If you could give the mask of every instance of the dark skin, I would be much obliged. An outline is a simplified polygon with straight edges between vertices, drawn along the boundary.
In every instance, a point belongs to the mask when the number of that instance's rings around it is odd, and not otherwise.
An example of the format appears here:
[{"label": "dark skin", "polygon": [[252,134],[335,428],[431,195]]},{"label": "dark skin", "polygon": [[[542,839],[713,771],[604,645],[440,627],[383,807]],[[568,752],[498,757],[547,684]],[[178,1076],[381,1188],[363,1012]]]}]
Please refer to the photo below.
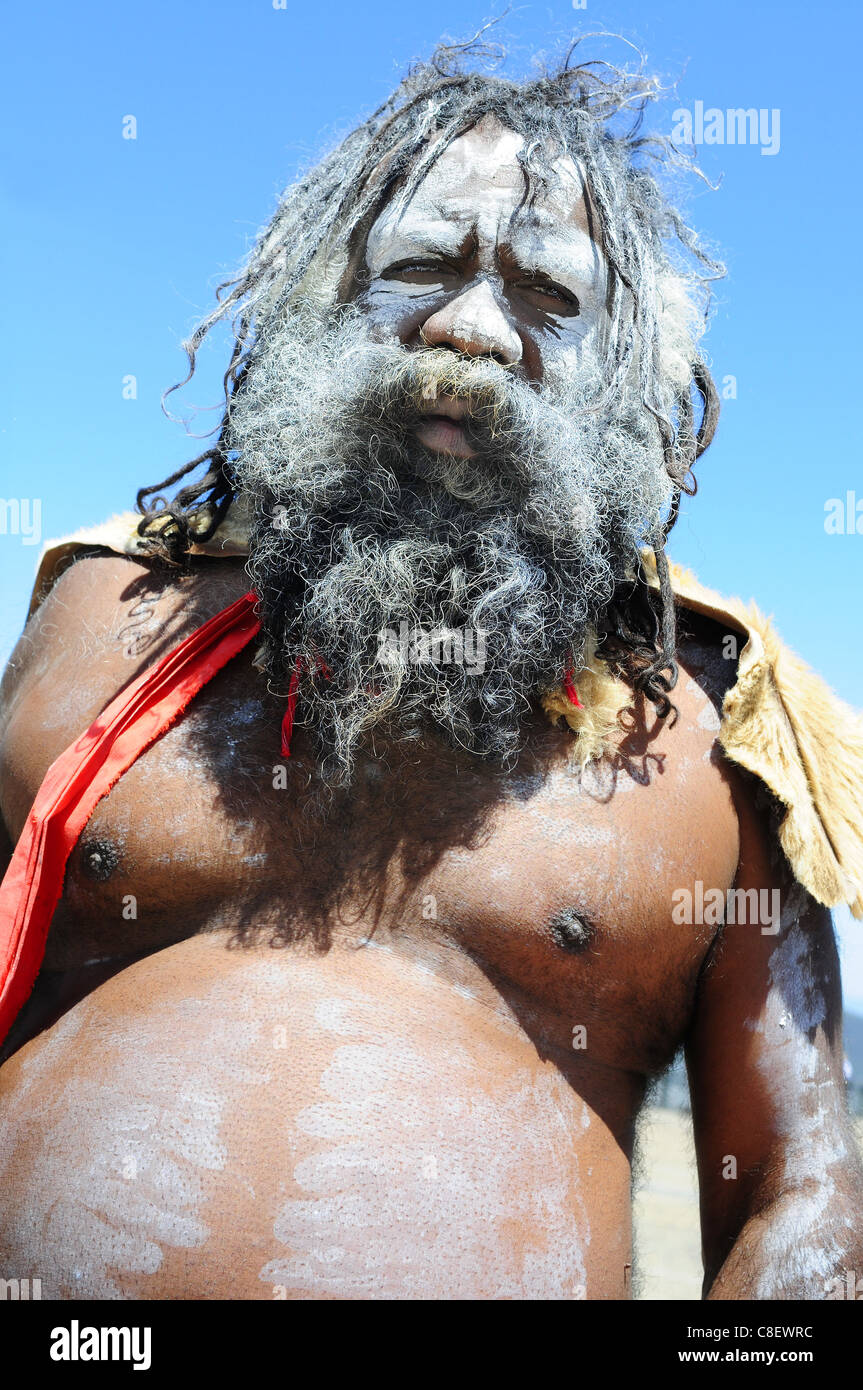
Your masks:
[{"label": "dark skin", "polygon": [[[572,736],[535,709],[525,725],[525,752],[511,775],[436,743],[393,747],[381,736],[362,760],[354,787],[324,810],[314,799],[315,761],[301,725],[286,764],[277,753],[281,709],[247,653],[234,660],[101,801],[72,856],[39,982],[0,1073],[0,1108],[7,1138],[0,1154],[0,1276],[39,1267],[46,1296],[207,1297],[627,1297],[630,1271],[630,1168],[635,1122],[648,1083],[685,1044],[693,1098],[709,1297],[823,1297],[825,1279],[863,1260],[856,1218],[862,1186],[841,1085],[840,984],[830,916],[791,884],[750,783],[724,761],[716,740],[722,696],[735,675],[713,624],[687,615],[673,725],[633,696],[612,755],[580,776],[569,760]],[[27,628],[4,679],[0,807],[14,841],[48,765],[131,678],[249,587],[240,561],[199,562],[188,577],[106,553],[81,560],[63,575]],[[445,284],[410,281],[406,304],[374,308],[374,267],[354,270],[353,291],[408,348],[424,340],[462,352],[495,354],[538,381],[545,354],[578,349],[488,237],[496,201],[516,186],[496,133],[485,128],[460,151],[471,188],[486,171],[472,235]],[[780,889],[784,915],[778,929],[675,921],[674,893],[699,881],[714,888]],[[454,231],[465,208],[455,167],[445,171]],[[589,213],[582,195],[569,214],[587,235]]]}]

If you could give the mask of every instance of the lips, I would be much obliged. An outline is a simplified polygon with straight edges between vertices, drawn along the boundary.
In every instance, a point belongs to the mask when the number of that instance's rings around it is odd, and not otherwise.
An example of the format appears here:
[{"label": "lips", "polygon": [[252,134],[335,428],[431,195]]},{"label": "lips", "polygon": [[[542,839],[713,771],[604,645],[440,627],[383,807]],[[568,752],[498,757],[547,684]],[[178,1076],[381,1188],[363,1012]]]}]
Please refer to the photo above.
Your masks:
[{"label": "lips", "polygon": [[428,410],[424,411],[416,430],[417,439],[428,448],[466,458],[473,457],[475,452],[468,441],[467,434],[461,422],[470,414],[467,402],[450,396],[440,396]]}]

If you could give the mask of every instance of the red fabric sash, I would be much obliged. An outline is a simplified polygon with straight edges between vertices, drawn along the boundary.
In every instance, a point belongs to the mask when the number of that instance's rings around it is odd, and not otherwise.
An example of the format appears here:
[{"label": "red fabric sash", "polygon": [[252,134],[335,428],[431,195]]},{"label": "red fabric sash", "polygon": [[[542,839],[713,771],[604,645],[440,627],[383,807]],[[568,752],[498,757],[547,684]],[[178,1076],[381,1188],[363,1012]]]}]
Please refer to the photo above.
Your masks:
[{"label": "red fabric sash", "polygon": [[67,859],[97,804],[139,755],[170,726],[201,688],[257,634],[261,625],[255,615],[256,594],[248,593],[199,628],[116,696],[86,731],[53,762],[41,784],[0,889],[0,1043],[29,996],[43,960],[49,927],[61,894]]}]

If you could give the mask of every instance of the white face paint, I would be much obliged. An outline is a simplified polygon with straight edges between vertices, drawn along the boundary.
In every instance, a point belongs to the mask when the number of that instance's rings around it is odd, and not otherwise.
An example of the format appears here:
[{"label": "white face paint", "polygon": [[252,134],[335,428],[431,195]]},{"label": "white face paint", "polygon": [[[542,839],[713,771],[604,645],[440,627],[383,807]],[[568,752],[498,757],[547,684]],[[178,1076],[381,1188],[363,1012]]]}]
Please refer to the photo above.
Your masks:
[{"label": "white face paint", "polygon": [[[397,194],[380,215],[367,236],[365,305],[376,331],[405,340],[406,325],[424,324],[445,311],[452,332],[517,361],[524,356],[520,339],[528,337],[544,363],[577,368],[582,344],[604,326],[606,287],[605,261],[590,234],[581,175],[571,159],[559,159],[554,167],[561,184],[524,209],[524,179],[516,157],[523,144],[523,138],[488,119],[447,148],[405,207]],[[529,374],[536,373],[536,364],[528,362]]]}]

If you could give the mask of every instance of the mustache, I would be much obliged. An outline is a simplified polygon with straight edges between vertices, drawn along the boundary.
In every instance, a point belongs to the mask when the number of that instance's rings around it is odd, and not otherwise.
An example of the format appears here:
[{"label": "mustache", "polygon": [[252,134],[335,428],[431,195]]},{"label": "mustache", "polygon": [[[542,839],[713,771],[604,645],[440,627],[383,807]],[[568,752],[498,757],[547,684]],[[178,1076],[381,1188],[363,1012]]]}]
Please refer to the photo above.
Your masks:
[{"label": "mustache", "polygon": [[[557,411],[552,393],[519,378],[514,367],[506,367],[489,358],[471,358],[451,349],[434,347],[408,349],[400,345],[383,347],[378,361],[371,360],[364,387],[353,402],[358,422],[364,420],[369,429],[378,428],[385,443],[397,449],[435,409],[442,400],[460,405],[457,421],[478,456],[504,462],[515,481],[528,483],[535,463],[530,449],[524,450],[525,438],[542,427],[547,430]],[[582,400],[568,400],[566,418],[559,422],[570,427],[580,408],[590,411],[590,402],[585,384]]]},{"label": "mustache", "polygon": [[421,348],[412,351],[405,349],[398,350],[395,358],[383,366],[371,384],[370,395],[384,420],[402,423],[408,429],[415,427],[444,396],[465,406],[458,423],[478,441],[505,443],[513,428],[515,417],[513,395],[518,386],[511,372],[491,360],[471,359],[444,348]]}]

